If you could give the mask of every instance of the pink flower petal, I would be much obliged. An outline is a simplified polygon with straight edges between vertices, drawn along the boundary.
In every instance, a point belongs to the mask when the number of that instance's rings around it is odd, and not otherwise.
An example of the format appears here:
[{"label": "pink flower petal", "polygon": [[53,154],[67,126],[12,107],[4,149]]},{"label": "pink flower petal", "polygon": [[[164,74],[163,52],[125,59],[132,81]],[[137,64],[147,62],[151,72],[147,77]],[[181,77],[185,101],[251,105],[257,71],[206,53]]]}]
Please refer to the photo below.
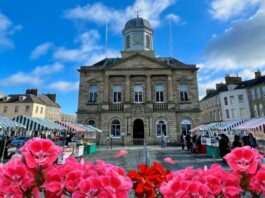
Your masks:
[{"label": "pink flower petal", "polygon": [[128,151],[126,150],[122,150],[124,149],[121,150],[115,154],[115,158],[119,158],[124,156],[128,154]]},{"label": "pink flower petal", "polygon": [[172,159],[173,158],[167,157],[165,159],[164,157],[164,162],[168,163],[173,165],[173,164],[177,163]]}]

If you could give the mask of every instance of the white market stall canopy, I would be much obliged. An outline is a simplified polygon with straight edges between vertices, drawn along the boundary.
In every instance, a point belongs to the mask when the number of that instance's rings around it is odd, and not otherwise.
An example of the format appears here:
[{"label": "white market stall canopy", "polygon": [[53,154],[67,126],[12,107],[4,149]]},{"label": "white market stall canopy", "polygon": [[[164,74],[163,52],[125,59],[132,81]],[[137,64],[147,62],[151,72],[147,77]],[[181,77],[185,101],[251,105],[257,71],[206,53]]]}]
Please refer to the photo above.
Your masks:
[{"label": "white market stall canopy", "polygon": [[248,121],[247,121],[241,125],[238,126],[233,129],[235,130],[242,131],[257,130],[264,130],[265,126],[265,118],[254,118],[256,119],[252,119]]},{"label": "white market stall canopy", "polygon": [[64,130],[66,129],[62,126],[46,119],[37,118],[26,116],[21,116],[23,115],[16,117],[15,120],[16,121],[26,126],[26,129],[30,131],[48,130]]},{"label": "white market stall canopy", "polygon": [[83,128],[77,125],[70,122],[60,121],[55,121],[55,122],[64,127],[68,129],[67,130],[73,133],[80,132],[86,132],[86,129]]},{"label": "white market stall canopy", "polygon": [[212,130],[225,131],[227,131],[231,130],[236,127],[242,124],[243,122],[244,124],[244,120],[229,120],[231,121],[226,121],[222,122],[219,124],[213,127],[212,126]]},{"label": "white market stall canopy", "polygon": [[190,131],[191,133],[195,133],[203,129],[203,127],[204,129],[206,125],[204,124],[197,126],[191,129]]},{"label": "white market stall canopy", "polygon": [[4,116],[0,115],[0,129],[8,129],[8,128],[13,129],[17,129],[24,128],[25,130],[25,126],[8,118]]},{"label": "white market stall canopy", "polygon": [[89,125],[75,124],[78,126],[85,129],[87,132],[96,132],[100,133],[103,131],[99,129],[90,125]]}]

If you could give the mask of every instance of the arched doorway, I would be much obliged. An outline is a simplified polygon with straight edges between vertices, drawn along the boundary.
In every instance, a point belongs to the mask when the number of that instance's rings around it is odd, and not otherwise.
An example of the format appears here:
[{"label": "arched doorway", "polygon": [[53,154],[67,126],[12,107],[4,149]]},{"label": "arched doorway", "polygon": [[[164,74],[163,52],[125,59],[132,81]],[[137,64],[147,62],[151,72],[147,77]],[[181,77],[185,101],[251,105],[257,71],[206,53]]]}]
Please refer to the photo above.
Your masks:
[{"label": "arched doorway", "polygon": [[144,140],[144,124],[142,120],[140,119],[136,119],[133,124],[133,140],[134,144],[143,144]]}]

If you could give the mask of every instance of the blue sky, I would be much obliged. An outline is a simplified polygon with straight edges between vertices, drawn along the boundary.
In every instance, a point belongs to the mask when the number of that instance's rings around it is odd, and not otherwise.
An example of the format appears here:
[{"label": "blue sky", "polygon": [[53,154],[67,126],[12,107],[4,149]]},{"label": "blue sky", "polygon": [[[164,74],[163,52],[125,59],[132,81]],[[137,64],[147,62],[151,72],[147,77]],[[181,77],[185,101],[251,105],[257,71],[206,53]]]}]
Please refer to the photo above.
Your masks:
[{"label": "blue sky", "polygon": [[173,24],[172,30],[173,34],[173,56],[183,62],[197,64],[200,69],[198,75],[200,96],[205,95],[205,89],[214,87],[215,83],[222,82],[225,74],[239,75],[246,79],[252,78],[255,71],[259,70],[265,73],[265,5],[264,0],[127,0],[102,1],[84,0],[55,0],[42,0],[38,1],[30,0],[19,1],[11,0],[2,0],[0,4],[0,90],[6,95],[14,93],[23,93],[28,88],[38,88],[41,93],[57,93],[58,102],[62,107],[62,111],[68,113],[74,113],[77,109],[79,74],[76,70],[82,65],[90,65],[105,57],[105,22],[108,21],[108,57],[118,57],[122,48],[122,36],[121,31],[126,21],[136,16],[136,6],[140,7],[140,16],[149,20],[154,30],[154,48],[157,56],[170,56],[169,43],[169,21],[171,20]]}]

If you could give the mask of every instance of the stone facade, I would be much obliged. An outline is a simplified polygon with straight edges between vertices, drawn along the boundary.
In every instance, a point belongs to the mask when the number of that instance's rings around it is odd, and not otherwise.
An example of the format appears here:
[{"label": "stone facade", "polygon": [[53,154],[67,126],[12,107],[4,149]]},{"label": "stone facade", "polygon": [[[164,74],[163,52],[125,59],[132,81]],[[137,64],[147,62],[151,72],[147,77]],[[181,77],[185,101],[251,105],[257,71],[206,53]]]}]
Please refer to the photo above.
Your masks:
[{"label": "stone facade", "polygon": [[[79,69],[80,77],[79,98],[77,116],[77,122],[94,125],[103,131],[98,140],[99,144],[107,144],[108,137],[112,137],[112,143],[117,144],[130,145],[139,143],[144,139],[150,144],[158,144],[161,138],[161,132],[165,133],[169,141],[173,143],[178,142],[182,131],[189,124],[188,128],[197,126],[200,122],[200,116],[197,77],[197,72],[198,68],[194,65],[185,64],[173,58],[157,58],[150,50],[144,51],[126,51],[122,51],[122,58],[107,58],[91,66],[83,66]],[[114,97],[118,95],[114,88],[119,86],[119,100],[115,101]],[[94,96],[92,92],[92,85],[96,94],[96,99],[91,100]],[[183,86],[184,90],[185,94],[183,94]]]}]

